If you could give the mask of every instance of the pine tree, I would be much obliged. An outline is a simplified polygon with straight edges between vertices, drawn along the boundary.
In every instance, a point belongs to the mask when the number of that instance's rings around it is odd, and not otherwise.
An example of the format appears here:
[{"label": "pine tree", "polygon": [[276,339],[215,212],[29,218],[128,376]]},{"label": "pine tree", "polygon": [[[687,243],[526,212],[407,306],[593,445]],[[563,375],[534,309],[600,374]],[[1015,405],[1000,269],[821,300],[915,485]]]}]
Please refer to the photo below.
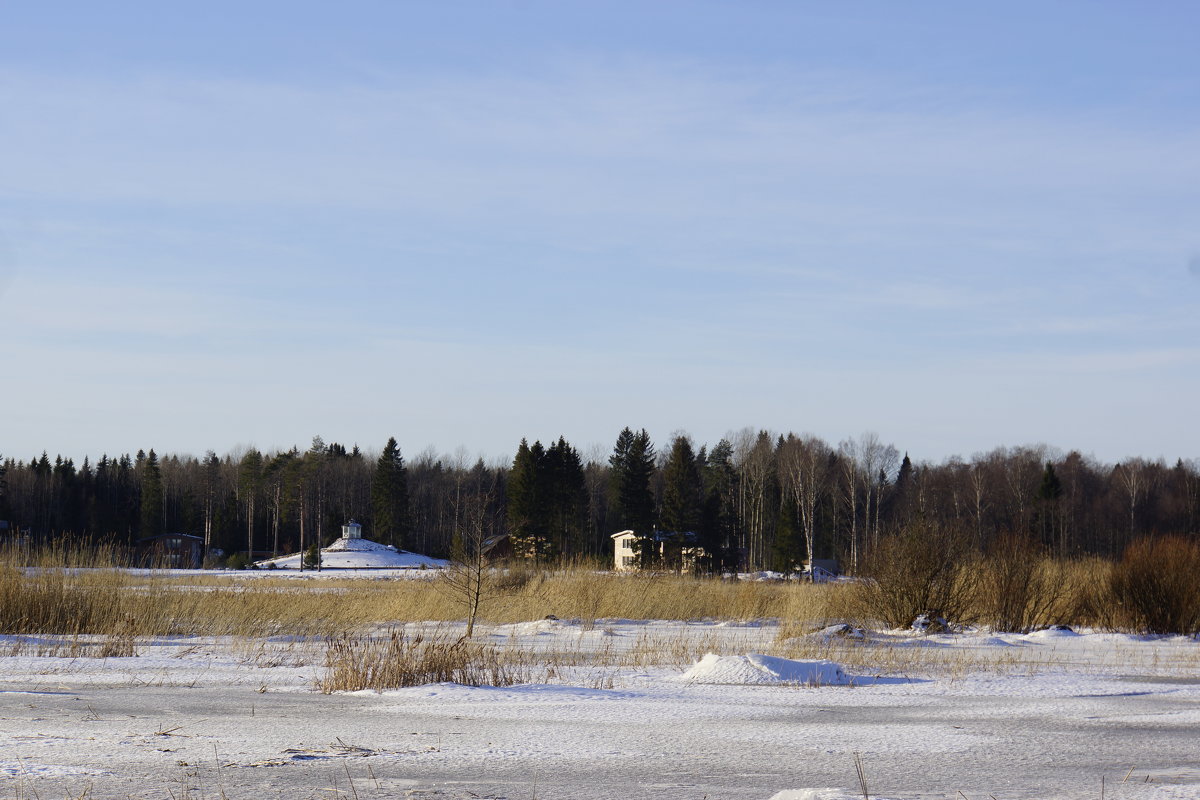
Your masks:
[{"label": "pine tree", "polygon": [[407,470],[395,437],[390,437],[376,464],[371,489],[373,528],[373,538],[400,548],[404,546],[407,536],[408,514],[408,487]]}]

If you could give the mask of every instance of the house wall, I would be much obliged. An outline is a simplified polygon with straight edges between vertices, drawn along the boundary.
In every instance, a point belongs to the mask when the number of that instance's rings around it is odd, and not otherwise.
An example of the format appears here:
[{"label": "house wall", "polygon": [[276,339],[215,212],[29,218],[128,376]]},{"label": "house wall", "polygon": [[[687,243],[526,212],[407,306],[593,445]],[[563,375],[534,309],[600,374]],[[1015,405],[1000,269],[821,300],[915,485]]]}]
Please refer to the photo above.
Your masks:
[{"label": "house wall", "polygon": [[637,552],[632,548],[636,537],[631,531],[613,536],[614,550],[613,570],[620,572],[637,570]]}]

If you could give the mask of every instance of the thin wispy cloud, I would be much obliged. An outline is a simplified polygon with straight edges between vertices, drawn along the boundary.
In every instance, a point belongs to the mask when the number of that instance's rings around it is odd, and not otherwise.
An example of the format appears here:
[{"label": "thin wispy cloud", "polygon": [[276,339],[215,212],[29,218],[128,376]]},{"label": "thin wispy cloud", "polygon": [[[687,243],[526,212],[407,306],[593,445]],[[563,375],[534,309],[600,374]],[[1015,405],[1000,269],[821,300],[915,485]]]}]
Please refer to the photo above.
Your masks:
[{"label": "thin wispy cloud", "polygon": [[[362,385],[361,437],[386,434],[395,414],[439,431],[437,442],[502,452],[527,421],[550,420],[586,442],[628,423],[694,426],[699,437],[743,424],[809,427],[835,439],[861,427],[921,435],[909,420],[937,421],[920,407],[931,395],[946,418],[970,417],[952,406],[1006,395],[983,365],[1029,393],[1043,393],[1047,370],[1124,381],[1130,372],[1170,393],[1190,361],[1197,276],[1193,223],[1200,210],[1200,159],[1191,118],[1165,104],[1133,114],[1126,98],[1066,103],[947,73],[892,72],[830,56],[814,60],[632,52],[600,45],[547,52],[487,67],[371,62],[316,78],[264,70],[130,69],[96,73],[0,60],[0,88],[6,99],[0,147],[10,154],[0,186],[0,229],[13,243],[0,242],[0,283],[14,332],[0,348],[14,372],[62,395],[79,375],[159,375],[159,394],[182,408],[202,402],[275,443],[341,415],[339,403],[287,391],[295,382],[335,374]],[[1080,391],[1055,383],[1064,400],[1045,413],[1069,419]],[[118,381],[104,381],[114,408],[137,397]],[[496,410],[468,424],[486,395]],[[1163,89],[1186,97],[1189,85]]]}]

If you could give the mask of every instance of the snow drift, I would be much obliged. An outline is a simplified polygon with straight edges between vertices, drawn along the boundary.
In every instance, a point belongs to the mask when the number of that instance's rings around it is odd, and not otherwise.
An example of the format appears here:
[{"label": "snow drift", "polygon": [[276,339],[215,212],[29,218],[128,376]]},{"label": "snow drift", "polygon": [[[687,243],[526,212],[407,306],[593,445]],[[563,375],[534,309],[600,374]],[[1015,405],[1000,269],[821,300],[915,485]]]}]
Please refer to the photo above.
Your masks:
[{"label": "snow drift", "polygon": [[824,660],[814,661],[799,661],[753,653],[746,655],[724,656],[708,653],[676,680],[691,683],[725,685],[847,685],[851,680],[836,663]]}]

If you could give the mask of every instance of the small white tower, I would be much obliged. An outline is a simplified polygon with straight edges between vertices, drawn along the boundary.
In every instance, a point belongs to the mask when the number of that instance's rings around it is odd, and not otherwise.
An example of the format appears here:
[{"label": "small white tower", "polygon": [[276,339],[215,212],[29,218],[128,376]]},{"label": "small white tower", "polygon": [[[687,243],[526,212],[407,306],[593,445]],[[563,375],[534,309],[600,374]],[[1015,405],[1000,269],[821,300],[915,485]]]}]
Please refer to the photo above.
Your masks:
[{"label": "small white tower", "polygon": [[348,539],[362,539],[362,526],[354,520],[352,518],[348,523],[342,526],[342,537]]}]

